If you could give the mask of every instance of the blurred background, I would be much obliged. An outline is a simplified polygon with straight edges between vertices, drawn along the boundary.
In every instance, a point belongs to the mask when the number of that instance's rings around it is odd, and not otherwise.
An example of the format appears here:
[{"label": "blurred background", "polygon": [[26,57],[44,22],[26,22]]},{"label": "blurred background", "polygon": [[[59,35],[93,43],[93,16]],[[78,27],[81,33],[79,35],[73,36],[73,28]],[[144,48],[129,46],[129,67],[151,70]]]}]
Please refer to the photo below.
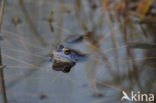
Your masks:
[{"label": "blurred background", "polygon": [[[5,5],[1,33],[1,48],[2,62],[5,67],[3,71],[6,91],[6,95],[8,103],[109,103],[120,103],[123,89],[128,95],[132,91],[139,91],[142,93],[151,93],[156,94],[156,17],[156,0],[6,0]],[[89,54],[89,58],[86,62],[78,63],[73,67],[69,74],[52,70],[52,64],[49,60],[52,52],[58,44],[62,44],[80,51]],[[2,92],[0,92],[0,103],[3,103]],[[127,103],[129,101],[123,101]]]}]

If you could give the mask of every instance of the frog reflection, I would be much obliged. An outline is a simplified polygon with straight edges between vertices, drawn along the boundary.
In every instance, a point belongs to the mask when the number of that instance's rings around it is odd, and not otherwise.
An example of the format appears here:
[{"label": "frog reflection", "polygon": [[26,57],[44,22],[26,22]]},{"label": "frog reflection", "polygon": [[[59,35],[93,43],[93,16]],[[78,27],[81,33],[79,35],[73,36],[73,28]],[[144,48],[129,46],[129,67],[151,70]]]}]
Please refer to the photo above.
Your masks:
[{"label": "frog reflection", "polygon": [[61,71],[62,71],[66,73],[70,72],[71,68],[78,62],[80,62],[86,60],[88,56],[85,54],[83,54],[75,50],[68,48],[64,47],[63,45],[59,45],[55,51],[53,51],[52,56],[53,60],[54,60],[52,68],[54,69],[52,70]]}]

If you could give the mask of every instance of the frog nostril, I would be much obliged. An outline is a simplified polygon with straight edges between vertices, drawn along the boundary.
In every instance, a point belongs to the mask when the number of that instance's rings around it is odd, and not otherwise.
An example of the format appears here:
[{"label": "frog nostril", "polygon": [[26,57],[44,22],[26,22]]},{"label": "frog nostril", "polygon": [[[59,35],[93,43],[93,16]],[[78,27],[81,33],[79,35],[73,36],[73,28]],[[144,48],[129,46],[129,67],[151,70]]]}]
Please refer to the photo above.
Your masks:
[{"label": "frog nostril", "polygon": [[57,48],[57,50],[61,50],[65,47],[63,45],[59,45]]}]

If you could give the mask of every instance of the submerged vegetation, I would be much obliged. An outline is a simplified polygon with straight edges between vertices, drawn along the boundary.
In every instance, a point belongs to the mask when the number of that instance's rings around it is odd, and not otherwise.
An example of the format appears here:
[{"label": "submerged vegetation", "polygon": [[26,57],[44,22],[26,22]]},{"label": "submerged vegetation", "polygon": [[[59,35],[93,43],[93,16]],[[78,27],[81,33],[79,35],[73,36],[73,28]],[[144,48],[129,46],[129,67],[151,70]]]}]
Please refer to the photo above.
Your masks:
[{"label": "submerged vegetation", "polygon": [[[64,103],[112,103],[121,102],[122,90],[129,94],[132,90],[141,94],[156,94],[156,28],[156,0],[6,0],[6,4],[1,7],[5,6],[2,22],[1,37],[1,51],[2,59],[0,63],[0,77],[1,83],[0,102],[9,103]],[[89,54],[89,57],[87,61],[82,63],[78,63],[75,66],[75,61],[67,66],[65,71],[70,73],[64,73],[52,70],[52,62],[49,62],[50,57],[58,45],[62,45],[61,44],[73,49]],[[62,67],[67,64],[61,64],[55,63],[54,68],[58,70],[63,71]],[[5,65],[5,69],[2,69],[3,65]],[[5,0],[0,0],[1,2]],[[2,13],[0,17],[2,18]]]}]

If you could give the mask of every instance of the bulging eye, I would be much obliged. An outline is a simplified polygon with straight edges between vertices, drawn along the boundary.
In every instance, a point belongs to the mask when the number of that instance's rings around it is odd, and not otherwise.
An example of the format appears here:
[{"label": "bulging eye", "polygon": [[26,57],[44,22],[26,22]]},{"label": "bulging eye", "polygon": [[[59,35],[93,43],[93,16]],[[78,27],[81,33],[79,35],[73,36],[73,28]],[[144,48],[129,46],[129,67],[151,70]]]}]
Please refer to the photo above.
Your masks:
[{"label": "bulging eye", "polygon": [[64,48],[64,52],[67,56],[68,55],[71,53],[70,49],[66,48],[65,50]]}]

